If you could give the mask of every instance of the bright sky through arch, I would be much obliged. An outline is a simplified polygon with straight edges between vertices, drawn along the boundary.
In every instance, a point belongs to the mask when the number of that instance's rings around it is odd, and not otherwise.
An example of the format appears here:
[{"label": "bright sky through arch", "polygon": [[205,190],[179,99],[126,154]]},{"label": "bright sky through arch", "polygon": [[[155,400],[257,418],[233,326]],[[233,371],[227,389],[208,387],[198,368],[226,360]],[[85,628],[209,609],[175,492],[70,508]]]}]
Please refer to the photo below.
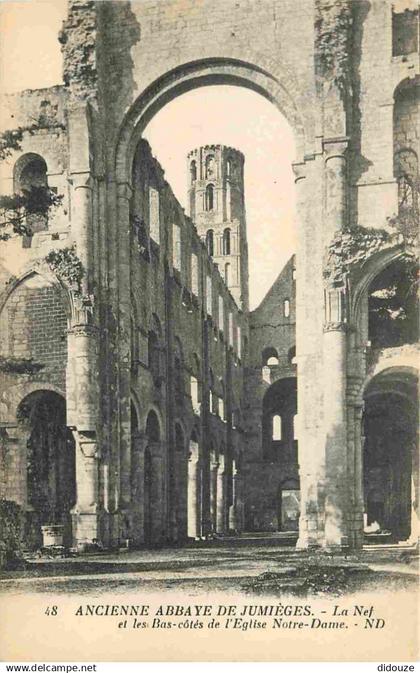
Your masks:
[{"label": "bright sky through arch", "polygon": [[[186,207],[187,176],[186,157],[189,150],[203,144],[220,143],[235,147],[245,154],[245,197],[248,231],[251,309],[258,305],[295,249],[294,200],[294,188],[291,164],[295,157],[293,135],[287,122],[274,105],[255,92],[243,88],[223,85],[200,88],[180,96],[160,110],[147,126],[144,135],[150,143],[154,154],[164,168],[167,179],[179,201]],[[57,36],[66,13],[67,0],[32,0],[28,2],[12,2],[0,3],[0,27],[2,38],[0,45],[0,90],[7,92],[46,87],[61,83],[62,58]]]}]

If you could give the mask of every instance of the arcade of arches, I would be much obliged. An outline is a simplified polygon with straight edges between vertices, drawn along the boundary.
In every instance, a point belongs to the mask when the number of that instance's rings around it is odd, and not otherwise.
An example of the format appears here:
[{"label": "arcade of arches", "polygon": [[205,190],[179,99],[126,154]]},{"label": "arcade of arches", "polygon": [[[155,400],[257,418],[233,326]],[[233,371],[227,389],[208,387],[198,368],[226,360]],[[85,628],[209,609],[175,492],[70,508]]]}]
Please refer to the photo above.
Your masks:
[{"label": "arcade of arches", "polygon": [[[252,531],[280,533],[300,548],[360,548],[365,541],[411,542],[417,537],[417,316],[413,222],[418,218],[418,87],[410,41],[403,59],[394,60],[391,39],[378,45],[377,34],[389,34],[393,9],[389,0],[366,12],[363,3],[352,3],[352,21],[330,20],[339,5],[321,0],[308,12],[307,0],[258,2],[253,16],[240,1],[235,8],[235,26],[223,0],[199,3],[179,22],[170,2],[70,2],[62,37],[65,84],[41,91],[27,91],[7,98],[5,116],[31,128],[5,166],[5,189],[45,186],[64,196],[62,206],[46,220],[35,222],[30,240],[7,240],[0,263],[0,498],[18,503],[25,515],[25,544],[40,547],[46,528],[60,530],[62,543],[83,550],[96,546],[155,546]],[[249,311],[248,247],[244,184],[245,158],[239,149],[213,143],[194,148],[187,158],[189,216],[183,211],[142,133],[153,116],[177,95],[210,84],[242,85],[263,96],[285,116],[295,136],[296,250],[256,310]],[[330,41],[319,34],[323,20],[346,34]],[[86,53],[85,25],[91,25],[92,52]],[[159,8],[165,15],[165,30],[156,31]],[[322,53],[327,41],[339,54]],[[358,54],[339,51],[351,42]],[[340,65],[341,72],[324,68],[326,62]],[[351,40],[354,29],[364,40]]]}]

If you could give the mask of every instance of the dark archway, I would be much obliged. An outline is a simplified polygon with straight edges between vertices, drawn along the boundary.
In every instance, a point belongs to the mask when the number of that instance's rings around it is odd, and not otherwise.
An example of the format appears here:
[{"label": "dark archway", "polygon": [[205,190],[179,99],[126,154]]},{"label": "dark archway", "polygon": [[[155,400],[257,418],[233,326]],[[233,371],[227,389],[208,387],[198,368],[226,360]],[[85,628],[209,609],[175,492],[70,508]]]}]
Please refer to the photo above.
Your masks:
[{"label": "dark archway", "polygon": [[363,456],[365,516],[365,533],[374,535],[384,542],[406,540],[415,536],[418,518],[418,453],[417,432],[418,424],[417,377],[414,371],[396,367],[385,370],[373,378],[368,385],[365,393],[364,434],[365,439]]},{"label": "dark archway", "polygon": [[263,458],[270,461],[293,464],[297,463],[297,439],[294,424],[297,408],[297,382],[295,377],[281,379],[270,386],[263,399],[262,418],[263,446]]},{"label": "dark archway", "polygon": [[176,541],[185,541],[187,537],[187,507],[188,457],[185,444],[185,436],[181,424],[177,422],[175,425],[175,467],[174,476],[175,478],[174,491],[175,502],[173,504],[176,514]]},{"label": "dark archway", "polygon": [[195,429],[193,429],[190,436],[188,458],[188,465],[187,470],[188,476],[187,499],[187,531],[188,537],[193,539],[201,537],[201,500],[200,496],[201,490],[201,471],[199,451],[199,444],[198,435]]},{"label": "dark archway", "polygon": [[415,261],[410,257],[399,257],[384,268],[374,279],[369,286],[368,297],[369,319],[369,338],[373,348],[388,348],[416,342],[418,337],[418,308],[417,293],[418,283],[417,279],[418,267]]},{"label": "dark archway", "polygon": [[299,528],[300,504],[300,491],[299,482],[293,478],[280,483],[278,498],[278,530],[284,532],[298,532]]},{"label": "dark archway", "polygon": [[18,417],[28,432],[27,449],[27,499],[29,508],[27,520],[27,538],[30,546],[37,547],[42,545],[42,534],[41,527],[47,525],[63,525],[63,542],[65,546],[72,546],[71,510],[76,503],[75,443],[71,432],[66,425],[66,403],[64,398],[52,391],[41,390],[30,394],[19,404]]},{"label": "dark archway", "polygon": [[152,409],[147,416],[146,427],[146,434],[147,442],[144,459],[144,540],[146,544],[152,544],[161,541],[162,534],[163,508],[162,458],[160,454],[160,425],[156,412]]}]

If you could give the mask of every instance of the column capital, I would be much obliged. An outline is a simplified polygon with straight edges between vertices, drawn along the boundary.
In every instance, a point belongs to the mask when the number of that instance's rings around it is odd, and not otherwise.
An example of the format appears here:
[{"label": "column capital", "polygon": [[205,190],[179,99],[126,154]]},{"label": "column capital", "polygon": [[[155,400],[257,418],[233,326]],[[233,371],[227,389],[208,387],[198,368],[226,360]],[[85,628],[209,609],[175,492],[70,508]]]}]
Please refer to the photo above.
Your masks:
[{"label": "column capital", "polygon": [[293,162],[292,165],[292,169],[294,173],[295,177],[295,183],[296,183],[306,178],[307,169],[305,160],[301,162]]},{"label": "column capital", "polygon": [[74,172],[70,174],[70,181],[73,186],[75,190],[80,189],[85,189],[92,190],[91,175],[91,171],[83,171],[81,172]]},{"label": "column capital", "polygon": [[67,331],[68,334],[78,337],[79,336],[85,336],[95,338],[97,337],[99,331],[98,327],[92,324],[86,323],[81,324],[76,324],[69,328]]},{"label": "column capital", "polygon": [[341,137],[325,138],[323,139],[322,144],[323,149],[326,163],[331,159],[334,158],[346,159],[346,150],[348,149],[349,141],[349,136],[339,136]]},{"label": "column capital", "polygon": [[346,333],[348,330],[348,324],[344,322],[325,322],[323,328],[324,333],[329,332],[341,332]]}]

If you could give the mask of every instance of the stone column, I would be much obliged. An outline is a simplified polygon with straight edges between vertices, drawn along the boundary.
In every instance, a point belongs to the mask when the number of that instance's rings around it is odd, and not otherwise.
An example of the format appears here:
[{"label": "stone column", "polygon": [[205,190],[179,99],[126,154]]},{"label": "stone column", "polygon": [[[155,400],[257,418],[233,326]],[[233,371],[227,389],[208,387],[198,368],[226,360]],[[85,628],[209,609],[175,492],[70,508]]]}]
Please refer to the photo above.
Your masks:
[{"label": "stone column", "polygon": [[100,539],[99,511],[100,513],[98,484],[99,480],[98,464],[99,454],[94,433],[75,431],[73,433],[76,445],[76,468],[77,502],[72,511],[73,535],[75,546],[82,550]]},{"label": "stone column", "polygon": [[[345,285],[341,287],[327,287],[324,294],[325,306],[323,348],[323,362],[324,376],[323,395],[325,450],[325,524],[323,545],[328,548],[341,548],[349,545],[348,522],[351,488],[348,483],[347,410],[346,398],[347,384],[347,293]],[[326,139],[323,143],[325,159],[325,183],[324,242],[328,244],[337,232],[342,231],[347,225],[347,181],[346,154],[348,137]]]},{"label": "stone column", "polygon": [[188,508],[187,512],[188,524],[188,538],[197,539],[201,536],[200,523],[200,493],[201,489],[200,478],[200,462],[197,454],[192,453],[189,458],[188,467]]},{"label": "stone column", "polygon": [[72,428],[76,444],[76,473],[77,501],[72,513],[74,544],[82,549],[100,538],[99,520],[100,508],[98,483],[99,479],[99,454],[96,432],[98,417],[97,344],[97,328],[88,324],[80,324],[72,327],[68,332],[69,358],[67,370],[67,425]]},{"label": "stone column", "polygon": [[216,532],[219,534],[223,534],[226,532],[225,511],[226,511],[225,504],[225,496],[226,478],[224,461],[223,458],[220,462],[219,469],[217,477],[217,497],[216,520]]},{"label": "stone column", "polygon": [[296,188],[296,208],[298,219],[298,246],[296,258],[297,279],[296,284],[296,352],[298,372],[297,381],[297,404],[300,419],[299,470],[301,497],[301,510],[299,524],[299,538],[296,546],[303,549],[318,546],[318,489],[320,481],[320,473],[319,462],[320,458],[319,433],[315,425],[315,417],[320,415],[316,410],[317,402],[314,398],[313,380],[317,377],[314,365],[316,355],[308,346],[307,336],[305,327],[308,321],[307,288],[311,282],[309,270],[309,265],[305,265],[304,261],[310,254],[311,243],[306,240],[307,225],[308,191],[308,180],[307,175],[309,168],[306,161],[293,164]]},{"label": "stone column", "polygon": [[149,445],[151,458],[151,480],[150,487],[151,491],[150,495],[151,507],[151,540],[152,544],[162,544],[165,540],[165,494],[164,471],[164,452],[162,442],[157,442]]},{"label": "stone column", "polygon": [[347,520],[349,503],[349,490],[347,480],[347,429],[346,406],[346,337],[347,325],[345,321],[345,293],[343,288],[325,290],[326,317],[324,325],[323,354],[323,362],[325,374],[324,385],[324,421],[325,443],[325,531],[324,546],[331,548],[348,546]]},{"label": "stone column", "polygon": [[362,430],[363,401],[361,397],[363,378],[354,375],[347,377],[347,463],[348,505],[348,534],[350,547],[355,549],[363,547],[363,529],[364,525],[363,516],[364,511],[363,484],[363,463]]},{"label": "stone column", "polygon": [[131,187],[126,183],[119,183],[117,187],[118,211],[118,304],[118,350],[119,354],[118,363],[119,368],[118,385],[119,409],[119,453],[120,475],[120,510],[124,517],[130,519],[131,495],[131,427],[130,411],[131,403],[130,391],[131,327],[130,275],[130,247],[129,243],[130,229],[130,201],[132,193]]},{"label": "stone column", "polygon": [[418,462],[418,449],[417,442],[414,442],[414,446],[411,447],[411,509],[410,532],[410,536],[408,541],[412,544],[419,545],[419,535],[420,531],[418,506],[419,508],[419,485]]},{"label": "stone column", "polygon": [[364,535],[364,497],[363,474],[363,453],[364,445],[362,435],[362,421],[364,405],[362,401],[356,402],[353,408],[354,418],[355,437],[354,458],[354,500],[353,523],[353,540],[351,541],[353,548],[362,548]]},{"label": "stone column", "polygon": [[83,266],[84,271],[84,275],[81,281],[82,291],[83,295],[88,295],[91,287],[93,259],[92,250],[92,198],[91,175],[89,171],[71,173],[71,179],[73,187],[71,205],[72,203],[72,231],[76,244],[77,254]]},{"label": "stone column", "polygon": [[242,481],[242,476],[234,464],[233,468],[232,485],[232,496],[233,502],[229,509],[229,530],[239,533],[243,531],[243,514],[244,506],[243,508]]},{"label": "stone column", "polygon": [[348,144],[348,137],[328,139],[323,141],[323,146],[325,157],[325,205],[324,228],[324,240],[328,244],[336,232],[343,230],[348,225],[347,200],[347,169],[346,152]]},{"label": "stone column", "polygon": [[210,464],[210,510],[211,530],[212,534],[216,532],[217,522],[217,491],[218,473],[219,463],[214,460]]},{"label": "stone column", "polygon": [[132,435],[132,460],[131,464],[132,476],[131,482],[132,500],[132,536],[134,544],[142,544],[145,542],[144,535],[144,477],[145,455],[146,437],[144,433],[137,431]]}]

